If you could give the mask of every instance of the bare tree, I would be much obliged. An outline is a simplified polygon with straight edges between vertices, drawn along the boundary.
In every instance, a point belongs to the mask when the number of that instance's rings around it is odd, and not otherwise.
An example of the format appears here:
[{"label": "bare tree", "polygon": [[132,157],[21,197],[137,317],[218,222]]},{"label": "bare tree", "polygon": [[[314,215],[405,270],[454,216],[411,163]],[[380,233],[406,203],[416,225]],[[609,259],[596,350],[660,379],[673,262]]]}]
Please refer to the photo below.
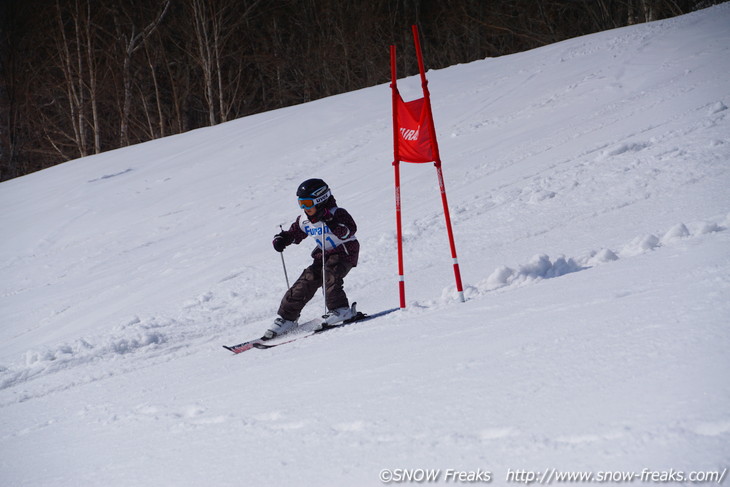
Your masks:
[{"label": "bare tree", "polygon": [[254,0],[247,4],[237,0],[189,0],[189,6],[193,17],[195,48],[192,57],[203,73],[203,90],[207,107],[209,125],[227,121],[233,104],[231,100],[235,99],[242,82],[243,74],[240,68],[241,64],[237,62],[227,66],[224,63],[226,57],[237,49],[230,47],[230,41],[237,30],[261,2],[261,0]]},{"label": "bare tree", "polygon": [[[85,156],[89,154],[87,140],[87,99],[90,95],[89,90],[90,83],[85,79],[92,70],[85,64],[88,59],[85,46],[91,44],[91,40],[87,36],[90,30],[82,25],[87,19],[82,16],[82,6],[75,0],[67,12],[62,9],[60,3],[56,0],[56,18],[59,35],[56,39],[57,57],[60,69],[63,74],[68,113],[73,134],[71,138],[80,156]],[[49,139],[50,143],[62,154],[65,152],[60,149],[60,141]],[[67,34],[67,22],[70,26]],[[47,133],[47,138],[52,136]]]},{"label": "bare tree", "polygon": [[100,2],[90,0],[3,0],[0,4],[0,181],[74,158],[247,115],[381,83],[389,80],[388,44],[399,45],[399,72],[405,75],[417,73],[409,26],[418,23],[429,68],[438,68],[492,56],[500,56],[600,30],[668,17],[715,4],[720,0],[370,0],[361,3],[338,0],[111,0]]},{"label": "bare tree", "polygon": [[118,41],[122,43],[123,51],[122,73],[123,95],[119,135],[119,146],[129,146],[129,129],[132,95],[132,57],[144,44],[145,40],[153,33],[167,13],[170,5],[170,0],[164,0],[155,18],[139,31],[132,15],[122,8],[114,10],[114,22]]}]

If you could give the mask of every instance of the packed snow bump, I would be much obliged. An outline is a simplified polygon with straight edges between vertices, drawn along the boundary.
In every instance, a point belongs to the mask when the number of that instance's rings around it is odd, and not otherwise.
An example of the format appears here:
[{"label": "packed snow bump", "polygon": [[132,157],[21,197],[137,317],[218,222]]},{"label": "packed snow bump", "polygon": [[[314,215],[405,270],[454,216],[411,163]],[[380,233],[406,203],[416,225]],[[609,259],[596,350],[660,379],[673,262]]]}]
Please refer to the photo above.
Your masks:
[{"label": "packed snow bump", "polygon": [[633,239],[617,252],[607,248],[591,251],[580,257],[570,257],[560,256],[553,260],[547,254],[539,254],[534,256],[525,264],[520,265],[515,269],[502,265],[497,268],[472,291],[481,293],[511,286],[518,286],[563,276],[624,258],[637,256],[657,249],[664,246],[675,244],[683,240],[725,230],[727,228],[715,222],[702,221],[689,225],[695,230],[691,230],[683,223],[678,223],[665,232],[661,238],[653,234],[640,235]]}]

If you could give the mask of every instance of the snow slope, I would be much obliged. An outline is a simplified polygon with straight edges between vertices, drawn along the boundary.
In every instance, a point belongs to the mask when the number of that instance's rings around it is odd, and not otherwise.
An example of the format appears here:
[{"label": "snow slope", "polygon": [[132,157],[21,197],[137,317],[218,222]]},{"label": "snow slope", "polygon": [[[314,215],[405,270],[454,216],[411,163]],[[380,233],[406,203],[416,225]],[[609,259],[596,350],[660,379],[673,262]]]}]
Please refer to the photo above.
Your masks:
[{"label": "snow slope", "polygon": [[[428,72],[467,303],[457,302],[435,172],[431,165],[402,165],[407,309],[386,317],[274,349],[233,356],[220,347],[260,335],[271,322],[285,287],[280,257],[270,246],[271,236],[297,216],[294,188],[306,177],[323,177],[360,225],[361,261],[346,280],[348,294],[367,312],[397,307],[390,90],[383,85],[74,161],[0,185],[0,481],[4,485],[381,485],[381,469],[439,469],[442,484],[447,469],[490,473],[493,486],[521,480],[514,472],[722,471],[730,466],[730,230],[730,3],[686,16],[587,36],[527,52]],[[290,279],[309,263],[310,241],[284,252]],[[417,78],[398,82],[405,99],[420,97]],[[318,295],[305,311],[304,320],[321,314],[323,300]]]}]

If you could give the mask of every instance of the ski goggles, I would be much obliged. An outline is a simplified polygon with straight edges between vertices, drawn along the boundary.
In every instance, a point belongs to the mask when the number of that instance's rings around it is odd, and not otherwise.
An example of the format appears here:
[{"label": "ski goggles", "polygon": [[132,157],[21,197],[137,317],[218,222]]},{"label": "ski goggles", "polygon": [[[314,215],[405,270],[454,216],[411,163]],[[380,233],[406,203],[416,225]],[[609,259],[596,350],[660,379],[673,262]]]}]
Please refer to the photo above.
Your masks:
[{"label": "ski goggles", "polygon": [[324,202],[331,196],[331,192],[328,190],[322,195],[316,198],[298,198],[300,208],[305,209],[310,209]]}]

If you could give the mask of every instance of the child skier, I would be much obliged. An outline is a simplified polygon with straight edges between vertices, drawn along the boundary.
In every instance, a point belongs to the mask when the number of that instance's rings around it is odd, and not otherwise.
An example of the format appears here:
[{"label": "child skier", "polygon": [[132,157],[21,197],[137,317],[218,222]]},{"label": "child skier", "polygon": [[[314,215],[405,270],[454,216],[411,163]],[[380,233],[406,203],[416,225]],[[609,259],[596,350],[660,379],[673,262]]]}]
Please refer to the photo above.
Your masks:
[{"label": "child skier", "polygon": [[318,246],[312,252],[313,263],[304,270],[301,275],[282,298],[277,317],[271,327],[264,335],[264,339],[270,339],[285,333],[296,327],[301,311],[323,284],[323,265],[322,261],[324,257],[324,282],[327,312],[323,317],[322,326],[331,325],[352,318],[355,312],[350,306],[343,288],[343,279],[357,263],[359,251],[359,243],[355,235],[357,227],[351,215],[344,209],[338,207],[328,185],[322,179],[308,179],[297,188],[298,205],[305,211],[306,219],[299,215],[289,229],[276,234],[272,242],[275,250],[281,253],[290,243],[298,244],[310,234],[316,241]]}]

